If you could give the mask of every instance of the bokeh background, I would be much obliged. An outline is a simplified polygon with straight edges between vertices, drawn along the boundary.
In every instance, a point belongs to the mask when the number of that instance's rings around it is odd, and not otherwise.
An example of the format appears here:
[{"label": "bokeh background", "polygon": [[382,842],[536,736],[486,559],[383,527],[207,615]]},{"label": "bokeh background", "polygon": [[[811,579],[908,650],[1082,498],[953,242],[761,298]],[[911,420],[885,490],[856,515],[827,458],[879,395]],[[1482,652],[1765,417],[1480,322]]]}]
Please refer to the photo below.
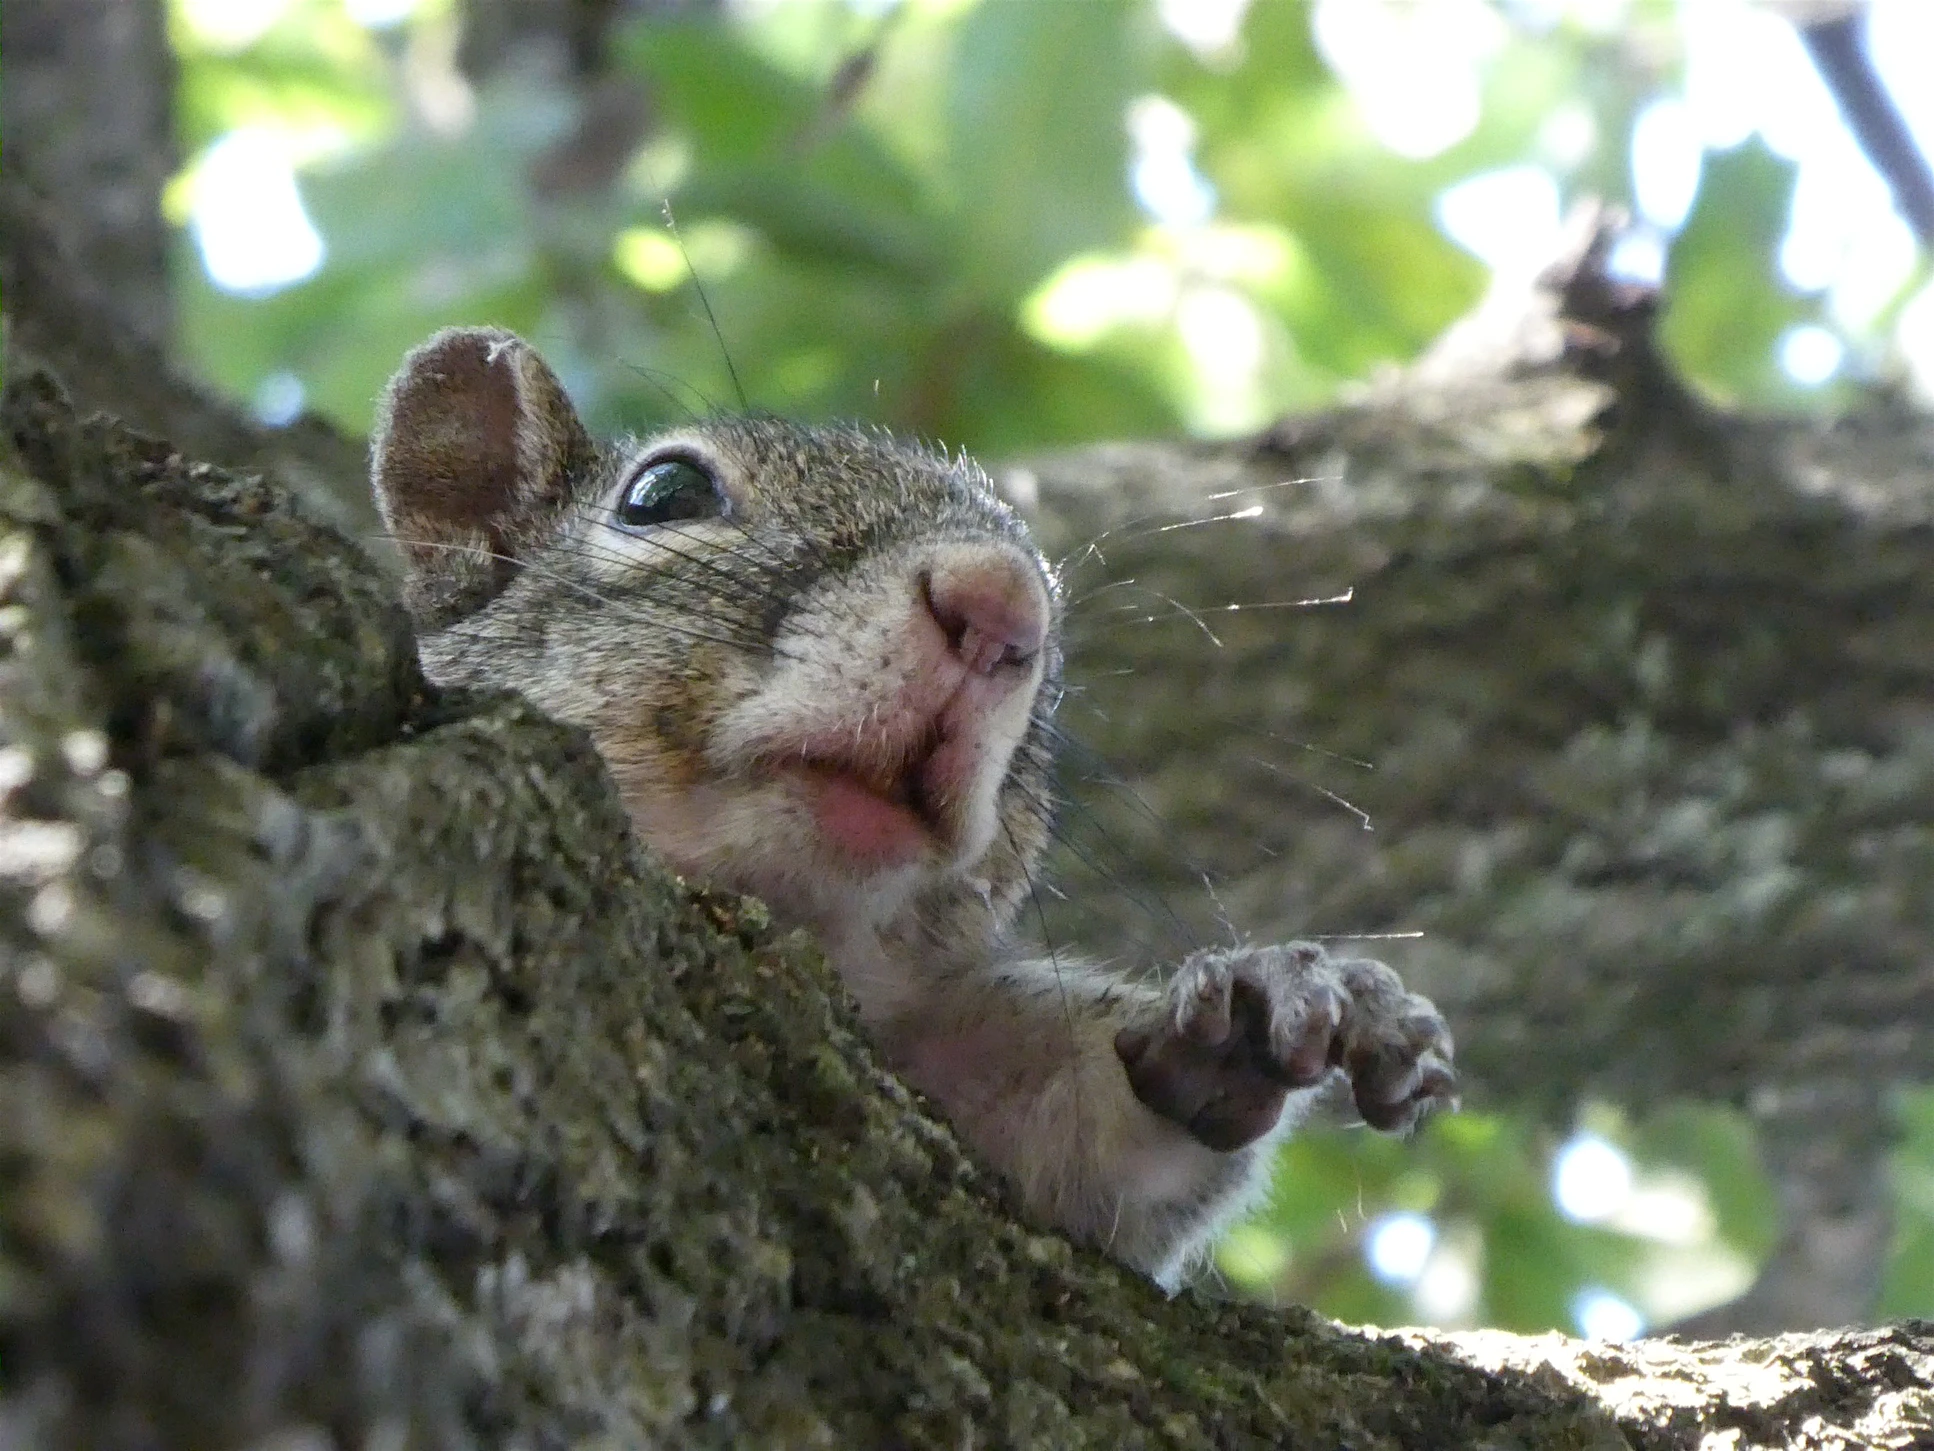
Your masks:
[{"label": "bokeh background", "polygon": [[[313,411],[363,432],[382,381],[406,347],[449,322],[497,322],[536,340],[598,428],[642,429],[714,407],[867,418],[996,457],[1103,438],[1244,434],[1406,363],[1493,287],[1517,287],[1554,257],[1576,207],[1601,202],[1623,215],[1612,271],[1663,288],[1660,339],[1694,388],[1727,406],[1824,416],[1878,391],[1913,409],[1934,401],[1934,275],[1911,193],[1859,141],[1803,30],[1850,7],[1696,0],[659,0],[171,0],[180,168],[164,195],[172,233],[169,311],[176,355],[272,427]],[[1634,1336],[1724,1301],[1748,1285],[1776,1230],[1749,1119],[1736,1105],[1685,1104],[1638,1119],[1601,1102],[1558,1124],[1489,1109],[1440,1121],[1412,1145],[1329,1131],[1289,1145],[1270,1208],[1225,1243],[1218,1264],[1232,1292],[1305,1301],[1342,1318]],[[1934,1315],[1934,1091],[1899,1095],[1895,1233],[1881,1313]],[[1934,146],[1934,2],[1877,0],[1859,16],[1868,83],[1892,101],[1923,167]]]}]

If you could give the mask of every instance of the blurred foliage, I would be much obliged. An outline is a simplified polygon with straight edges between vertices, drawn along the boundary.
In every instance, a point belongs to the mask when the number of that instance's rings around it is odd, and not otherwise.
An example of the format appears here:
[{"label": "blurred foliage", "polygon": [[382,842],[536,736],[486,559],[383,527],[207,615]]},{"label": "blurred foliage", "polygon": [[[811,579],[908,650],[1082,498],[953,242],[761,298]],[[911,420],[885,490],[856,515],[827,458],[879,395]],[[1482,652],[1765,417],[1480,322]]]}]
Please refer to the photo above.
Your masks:
[{"label": "blurred foliage", "polygon": [[[440,322],[487,318],[530,332],[559,363],[599,424],[647,424],[687,406],[734,401],[721,350],[728,351],[752,403],[807,415],[861,414],[993,452],[1083,438],[1253,426],[1286,406],[1315,403],[1377,363],[1405,359],[1476,298],[1483,272],[1431,225],[1431,200],[1442,181],[1522,136],[1474,140],[1463,155],[1421,170],[1383,150],[1351,116],[1346,95],[1315,53],[1300,4],[1257,5],[1239,62],[1212,69],[1163,32],[1147,4],[906,4],[877,19],[835,2],[764,7],[749,24],[673,16],[633,23],[619,38],[614,64],[647,89],[654,120],[636,161],[614,187],[589,195],[536,197],[529,176],[571,126],[566,86],[514,67],[485,81],[463,128],[430,125],[415,99],[450,13],[420,11],[410,30],[374,35],[351,24],[334,0],[297,0],[266,35],[236,55],[186,47],[182,87],[189,154],[236,125],[274,125],[302,134],[306,202],[331,251],[315,279],[265,300],[224,297],[183,257],[183,347],[213,379],[247,397],[273,372],[300,378],[310,404],[351,427],[366,427],[373,393],[403,347]],[[1223,199],[1213,226],[1164,229],[1139,216],[1128,188],[1127,104],[1161,88],[1197,116],[1200,169]],[[1215,323],[1216,304],[1260,362],[1232,409],[1225,380],[1204,377],[1176,325],[1191,310]],[[1045,341],[1026,304],[1065,267],[1121,261],[1114,293],[1089,288],[1088,321]],[[716,337],[682,277],[641,268],[669,199],[689,237],[731,240],[693,257],[719,321]],[[864,81],[848,96],[833,82],[858,70]]]},{"label": "blurred foliage", "polygon": [[[1610,1294],[1655,1326],[1721,1302],[1744,1289],[1776,1236],[1770,1191],[1757,1166],[1750,1123],[1732,1111],[1681,1103],[1634,1126],[1606,1105],[1587,1107],[1571,1140],[1607,1147],[1629,1168],[1630,1179],[1613,1178],[1600,1203],[1576,1218],[1561,1210],[1550,1180],[1565,1147],[1552,1135],[1503,1114],[1468,1112],[1435,1120],[1408,1144],[1355,1131],[1305,1131],[1283,1147],[1269,1207],[1225,1240],[1218,1265],[1233,1285],[1268,1298],[1314,1304],[1343,1319],[1373,1323],[1481,1324],[1526,1332],[1577,1326],[1583,1297]],[[1376,1234],[1398,1215],[1428,1227],[1428,1252],[1413,1263],[1373,1269]]]},{"label": "blurred foliage", "polygon": [[[272,136],[301,175],[302,199],[328,250],[316,275],[266,296],[232,296],[212,286],[184,230],[177,271],[181,350],[203,376],[276,417],[295,399],[358,431],[401,352],[442,324],[489,321],[535,339],[598,428],[641,428],[739,402],[810,417],[861,416],[993,454],[1094,438],[1246,430],[1414,354],[1481,295],[1487,270],[1443,234],[1437,212],[1446,189],[1477,174],[1535,165],[1555,178],[1560,198],[1631,203],[1627,144],[1639,111],[1675,79],[1678,9],[1666,0],[1632,0],[1613,27],[1584,18],[1619,6],[1441,0],[1494,38],[1468,133],[1419,160],[1388,149],[1318,43],[1305,0],[1254,0],[1233,43],[1191,50],[1148,0],[919,0],[648,7],[613,36],[609,67],[649,108],[631,154],[594,185],[563,163],[579,148],[577,87],[556,56],[518,55],[480,78],[455,69],[462,0],[423,0],[401,26],[358,25],[343,0],[261,0],[234,35],[210,30],[210,0],[176,0],[184,154],[195,157],[240,128]],[[1508,1116],[1468,1114],[1436,1122],[1414,1143],[1312,1131],[1287,1145],[1271,1208],[1230,1237],[1220,1264],[1234,1285],[1366,1321],[1449,1319],[1530,1330],[1575,1325],[1582,1292],[1610,1292],[1656,1323],[1735,1292],[1772,1241],[1769,1201],[1742,1117],[1688,1106],[1633,1125],[1598,1107],[1579,1126],[1628,1156],[1636,1177],[1620,1213],[1582,1224],[1558,1211],[1548,1184],[1556,1137]],[[1707,159],[1694,210],[1666,251],[1663,339],[1690,379],[1719,398],[1755,406],[1828,406],[1839,394],[1796,387],[1775,365],[1778,339],[1822,309],[1781,282],[1775,258],[1794,188],[1791,166],[1751,139]],[[1903,1099],[1899,1236],[1886,1293],[1892,1313],[1934,1309],[1934,1094]],[[1366,1268],[1365,1237],[1392,1212],[1423,1216],[1435,1238],[1414,1282],[1382,1282]],[[169,197],[178,221],[195,212],[201,177],[193,163]],[[1856,374],[1874,353],[1856,337]]]},{"label": "blurred foliage", "polygon": [[1901,1092],[1897,1102],[1897,1121],[1903,1136],[1894,1158],[1894,1205],[1898,1223],[1893,1249],[1884,1279],[1879,1314],[1885,1317],[1912,1316],[1934,1319],[1934,1087]]},{"label": "blurred foliage", "polygon": [[1753,138],[1707,161],[1695,208],[1669,251],[1666,304],[1659,321],[1660,341],[1673,355],[1703,359],[1702,382],[1724,401],[1733,405],[1774,398],[1793,390],[1778,368],[1774,346],[1790,325],[1819,320],[1818,303],[1775,287],[1754,269],[1736,266],[1741,255],[1771,259],[1786,228],[1796,169]]},{"label": "blurred foliage", "polygon": [[[305,170],[305,199],[330,251],[321,274],[269,299],[222,296],[182,253],[183,348],[213,379],[247,397],[274,373],[298,378],[312,407],[361,429],[383,375],[406,344],[441,322],[492,319],[530,333],[556,358],[597,424],[633,427],[736,398],[735,369],[752,404],[810,416],[861,415],[993,453],[1106,436],[1243,431],[1414,353],[1477,298],[1485,269],[1443,235],[1433,213],[1446,188],[1473,175],[1532,164],[1554,175],[1562,197],[1631,202],[1624,142],[1640,109],[1672,78],[1676,9],[1660,0],[1635,0],[1620,27],[1591,26],[1558,6],[1437,0],[1495,36],[1469,134],[1422,160],[1389,151],[1315,43],[1308,0],[1255,0],[1235,43],[1201,55],[1166,30],[1149,0],[1084,0],[1077,4],[914,0],[888,7],[823,0],[648,11],[614,36],[610,67],[650,105],[637,153],[609,185],[565,189],[543,179],[574,139],[573,83],[532,56],[471,83],[455,71],[455,0],[422,2],[407,25],[375,32],[353,23],[340,0],[275,0],[276,23],[240,50],[212,44],[182,23],[182,113],[189,155],[238,126],[273,129]],[[1792,194],[1790,167],[1751,141],[1710,158],[1695,213],[1669,249],[1665,341],[1695,382],[1724,399],[1766,406],[1831,405],[1835,388],[1800,389],[1774,363],[1780,336],[1822,308],[1780,282],[1775,261]],[[1130,108],[1150,96],[1184,129],[1169,158],[1208,198],[1207,215],[1155,221],[1131,190]],[[718,322],[697,305],[662,215],[674,206]]]}]

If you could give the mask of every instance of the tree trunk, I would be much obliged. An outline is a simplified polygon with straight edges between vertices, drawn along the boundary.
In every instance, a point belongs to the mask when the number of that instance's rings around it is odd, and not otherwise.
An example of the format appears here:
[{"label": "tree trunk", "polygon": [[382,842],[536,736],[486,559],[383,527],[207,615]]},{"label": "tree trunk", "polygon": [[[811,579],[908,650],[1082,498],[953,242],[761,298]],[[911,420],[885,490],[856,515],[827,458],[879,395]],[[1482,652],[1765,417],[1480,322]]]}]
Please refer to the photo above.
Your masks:
[{"label": "tree trunk", "polygon": [[[687,889],[643,855],[586,740],[508,697],[439,695],[424,684],[389,583],[358,549],[278,488],[72,413],[47,377],[13,360],[0,456],[0,1445],[30,1447],[785,1445],[1690,1447],[1730,1431],[1732,1446],[1909,1445],[1934,1434],[1934,1325],[1702,1346],[1587,1347],[1555,1337],[1365,1335],[1306,1314],[1176,1299],[1011,1217],[944,1128],[874,1062],[812,945],[772,931],[758,905]],[[1353,750],[1341,688],[1360,690],[1362,719],[1400,728],[1372,809],[1419,843],[1383,869],[1312,828],[1305,901],[1360,927],[1420,914],[1434,933],[1411,965],[1457,1006],[1479,1085],[1566,1087],[1565,1053],[1595,1085],[1643,1077],[1599,1045],[1654,987],[1619,978],[1604,999],[1530,938],[1591,914],[1535,913],[1498,884],[1523,884],[1561,826],[1643,826],[1649,803],[1709,781],[1714,840],[1730,844],[1761,764],[1813,760],[1781,734],[1776,662],[1755,650],[1727,677],[1738,716],[1646,653],[1657,629],[1722,633],[1846,600],[1847,707],[1907,699],[1917,587],[1904,572],[1913,492],[1842,494],[1849,473],[1690,481],[1676,506],[1636,442],[1618,471],[1552,462],[1574,396],[1613,396],[1559,371],[1488,385],[1499,409],[1419,416],[1415,393],[1317,420],[1272,447],[1347,458],[1356,481],[1271,507],[1252,574],[1225,555],[1216,590],[1377,582],[1379,608],[1299,622],[1279,651],[1299,668],[1263,704]],[[1298,468],[1266,453],[1154,449],[1092,454],[1040,469],[1041,492],[1074,518],[1084,481],[1119,475],[1168,509],[1224,479]],[[1477,647],[1530,602],[1631,673],[1624,719],[1574,745],[1564,712],[1588,692],[1554,653],[1510,657],[1535,693]],[[1919,780],[1883,718],[1824,806],[1795,788],[1789,810],[1870,811],[1834,892],[1899,880],[1898,814],[1858,782]],[[1730,546],[1713,568],[1765,571],[1756,612],[1718,597],[1683,617],[1635,584],[1624,635],[1590,633],[1620,568],[1685,589],[1701,527]],[[1233,715],[1237,686],[1201,672],[1242,652],[1175,646],[1142,676]],[[1858,947],[1831,960],[1846,985],[1881,947],[1899,967],[1914,940],[1905,899],[1886,922],[1836,918]],[[1609,834],[1599,856],[1557,861],[1587,907],[1653,860]],[[1187,806],[1192,849],[1215,844],[1203,821],[1261,783],[1244,772]],[[1691,923],[1696,833],[1649,902]],[[1555,1061],[1540,1075],[1488,1040],[1517,1023]],[[1479,893],[1521,925],[1489,928],[1459,893]],[[1423,459],[1427,484],[1407,487],[1378,457]],[[1712,1083],[1666,1052],[1662,1087]],[[1455,870],[1465,841],[1493,842],[1489,865]],[[1837,743],[1853,723],[1823,709],[1813,727]],[[1476,594],[1431,594],[1457,567]],[[1255,887],[1260,928],[1285,900]]]},{"label": "tree trunk", "polygon": [[368,489],[364,449],[310,414],[285,429],[264,429],[176,373],[162,348],[126,325],[115,297],[94,284],[64,210],[10,173],[0,178],[0,296],[5,299],[8,354],[30,355],[51,364],[80,407],[106,409],[137,427],[176,442],[192,456],[228,467],[271,472],[300,494],[316,514],[357,537],[368,540],[380,526]]},{"label": "tree trunk", "polygon": [[178,166],[174,125],[174,59],[167,38],[164,0],[9,0],[0,16],[0,51],[5,54],[4,123],[7,172],[45,195],[60,197],[81,267],[97,289],[111,297],[124,325],[151,346],[165,347],[170,336],[169,230],[157,205],[162,188]]}]

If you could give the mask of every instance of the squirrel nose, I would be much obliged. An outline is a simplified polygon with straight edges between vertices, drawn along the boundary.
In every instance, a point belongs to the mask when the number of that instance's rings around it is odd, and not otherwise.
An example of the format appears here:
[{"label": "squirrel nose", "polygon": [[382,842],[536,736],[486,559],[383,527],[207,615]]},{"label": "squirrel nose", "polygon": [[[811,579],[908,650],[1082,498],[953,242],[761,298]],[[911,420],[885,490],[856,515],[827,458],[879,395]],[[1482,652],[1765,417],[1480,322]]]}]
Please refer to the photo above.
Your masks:
[{"label": "squirrel nose", "polygon": [[1032,663],[1045,642],[1048,624],[1048,604],[1045,588],[1032,564],[1014,551],[991,545],[956,545],[937,552],[920,575],[920,591],[926,607],[954,654],[973,673],[991,675],[1001,666]]}]

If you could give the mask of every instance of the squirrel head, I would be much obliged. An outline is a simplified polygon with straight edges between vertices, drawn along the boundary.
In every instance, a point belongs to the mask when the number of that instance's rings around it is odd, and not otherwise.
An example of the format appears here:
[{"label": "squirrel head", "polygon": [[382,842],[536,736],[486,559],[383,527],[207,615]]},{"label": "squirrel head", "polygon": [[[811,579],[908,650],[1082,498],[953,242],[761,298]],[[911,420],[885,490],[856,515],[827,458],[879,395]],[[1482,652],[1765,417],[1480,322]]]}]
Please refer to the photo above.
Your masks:
[{"label": "squirrel head", "polygon": [[448,329],[411,352],[385,392],[372,445],[376,501],[407,562],[406,593],[429,674],[441,683],[516,687],[553,714],[586,727],[608,763],[641,834],[683,873],[762,896],[784,914],[832,933],[916,915],[937,924],[978,909],[1005,923],[1022,900],[1050,827],[1051,714],[1060,689],[1060,600],[1057,579],[978,465],[855,427],[812,428],[765,416],[707,419],[650,438],[594,443],[554,375],[527,344],[501,329]]}]

